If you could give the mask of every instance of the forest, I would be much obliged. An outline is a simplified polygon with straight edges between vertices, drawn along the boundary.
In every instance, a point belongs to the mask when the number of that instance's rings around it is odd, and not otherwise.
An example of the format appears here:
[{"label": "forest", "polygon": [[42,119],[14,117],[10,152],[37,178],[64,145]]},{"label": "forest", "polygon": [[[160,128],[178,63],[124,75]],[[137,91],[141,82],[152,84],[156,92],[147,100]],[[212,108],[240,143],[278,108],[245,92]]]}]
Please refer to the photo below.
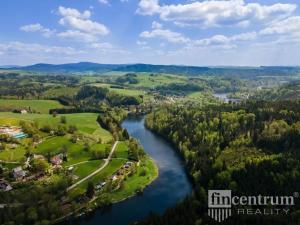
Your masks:
[{"label": "forest", "polygon": [[[153,112],[146,117],[146,126],[168,140],[174,145],[185,160],[186,166],[195,186],[194,193],[175,207],[170,209],[161,217],[152,214],[147,220],[139,223],[140,225],[173,224],[211,224],[212,220],[207,217],[207,191],[228,189],[238,195],[291,195],[300,188],[300,101],[267,102],[261,101],[250,101],[242,104],[227,104],[202,107],[191,105],[183,107],[164,107]],[[300,223],[300,214],[299,199],[291,210],[291,216],[234,216],[223,223],[228,225],[239,224],[280,224],[295,225]]]}]

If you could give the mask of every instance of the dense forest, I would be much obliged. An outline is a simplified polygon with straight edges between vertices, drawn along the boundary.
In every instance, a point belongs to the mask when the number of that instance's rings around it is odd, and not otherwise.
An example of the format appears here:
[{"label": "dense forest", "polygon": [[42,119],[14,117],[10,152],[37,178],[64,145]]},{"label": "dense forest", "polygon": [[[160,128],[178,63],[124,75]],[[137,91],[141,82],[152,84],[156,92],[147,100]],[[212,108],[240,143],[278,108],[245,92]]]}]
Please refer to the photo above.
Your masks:
[{"label": "dense forest", "polygon": [[[170,209],[161,217],[152,214],[147,220],[139,223],[140,225],[157,224],[169,225],[174,224],[192,224],[212,224],[212,220],[207,217],[207,190],[217,190],[230,189],[235,195],[291,195],[300,189],[300,101],[283,101],[281,102],[250,102],[237,105],[233,104],[225,104],[217,106],[207,106],[203,108],[192,105],[182,107],[176,106],[161,108],[148,115],[145,122],[147,127],[164,137],[176,146],[178,150],[185,160],[189,172],[195,184],[194,193],[175,207]],[[280,224],[295,225],[300,223],[300,209],[299,200],[296,200],[296,204],[291,211],[291,215],[285,216],[281,215],[275,216],[246,216],[236,215],[227,220],[224,224]]]},{"label": "dense forest", "polygon": [[300,81],[294,81],[288,83],[272,89],[262,90],[253,96],[254,99],[265,100],[271,101],[278,100],[284,100],[295,99],[293,100],[299,99],[300,95]]}]

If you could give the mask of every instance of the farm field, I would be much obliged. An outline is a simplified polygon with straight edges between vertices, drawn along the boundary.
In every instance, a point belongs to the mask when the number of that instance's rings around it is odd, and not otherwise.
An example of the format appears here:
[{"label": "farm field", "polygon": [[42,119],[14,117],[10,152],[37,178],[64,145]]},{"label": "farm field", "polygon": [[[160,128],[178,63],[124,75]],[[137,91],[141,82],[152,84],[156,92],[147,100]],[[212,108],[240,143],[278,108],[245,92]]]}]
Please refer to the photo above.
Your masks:
[{"label": "farm field", "polygon": [[92,86],[101,87],[105,87],[109,89],[109,90],[117,93],[122,95],[133,96],[145,95],[146,93],[145,91],[134,89],[130,89],[126,87],[120,86],[124,88],[115,88],[110,86],[114,86],[113,84],[101,83],[95,83],[91,85],[94,85]]},{"label": "farm field", "polygon": [[24,109],[28,110],[29,108],[33,111],[37,112],[38,113],[48,114],[50,109],[57,108],[61,108],[65,107],[58,102],[53,100],[22,100],[4,99],[0,99],[0,108],[4,108],[8,111],[10,111],[14,109]]},{"label": "farm field", "polygon": [[43,93],[43,97],[46,98],[50,98],[62,96],[66,96],[71,97],[75,95],[78,92],[79,88],[80,87],[58,87],[47,90]]}]

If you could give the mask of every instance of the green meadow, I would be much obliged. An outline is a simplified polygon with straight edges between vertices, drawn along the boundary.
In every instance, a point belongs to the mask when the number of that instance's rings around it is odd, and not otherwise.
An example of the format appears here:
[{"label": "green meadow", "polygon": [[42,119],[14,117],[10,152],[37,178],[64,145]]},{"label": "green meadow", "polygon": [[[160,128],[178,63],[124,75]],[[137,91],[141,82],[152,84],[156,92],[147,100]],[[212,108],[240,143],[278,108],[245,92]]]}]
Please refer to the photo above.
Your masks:
[{"label": "green meadow", "polygon": [[8,112],[0,112],[0,125],[18,125],[21,120],[28,121],[37,121],[40,127],[47,125],[53,126],[54,125],[59,125],[61,116],[66,117],[66,125],[75,125],[77,128],[79,133],[89,135],[93,138],[94,137],[100,137],[103,142],[107,142],[112,139],[112,135],[106,130],[100,127],[100,125],[96,122],[98,114],[94,113],[86,113],[68,114],[58,115],[54,117],[48,114],[20,114]]},{"label": "green meadow", "polygon": [[130,86],[137,87],[152,88],[163,85],[173,83],[184,83],[187,81],[187,77],[175,75],[165,74],[158,74],[142,73],[138,73],[137,77],[136,78],[138,79],[139,83],[135,84],[130,84]]},{"label": "green meadow", "polygon": [[128,158],[128,147],[126,143],[127,142],[119,142],[116,148],[115,152],[116,158],[126,158],[124,159]]},{"label": "green meadow", "polygon": [[4,109],[8,111],[12,111],[14,109],[24,109],[28,110],[29,108],[37,113],[43,113],[48,114],[50,109],[57,108],[61,108],[65,107],[58,102],[53,100],[24,100],[4,99],[0,99],[0,108]]},{"label": "green meadow", "polygon": [[98,169],[99,168],[104,164],[104,161],[102,160],[94,160],[86,162],[85,162],[81,164],[74,166],[73,173],[74,175],[78,176],[79,179],[81,179],[87,176],[91,173]]}]

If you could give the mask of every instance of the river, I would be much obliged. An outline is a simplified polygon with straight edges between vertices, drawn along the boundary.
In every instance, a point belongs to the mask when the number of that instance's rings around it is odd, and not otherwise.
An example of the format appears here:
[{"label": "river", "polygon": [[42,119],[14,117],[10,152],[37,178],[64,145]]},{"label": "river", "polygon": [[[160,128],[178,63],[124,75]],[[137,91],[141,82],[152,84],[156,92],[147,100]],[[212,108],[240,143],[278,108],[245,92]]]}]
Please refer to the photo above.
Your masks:
[{"label": "river", "polygon": [[123,122],[122,126],[127,129],[130,135],[135,138],[141,143],[145,150],[155,161],[159,168],[159,176],[154,182],[144,189],[143,195],[133,197],[122,202],[114,204],[109,209],[104,212],[100,210],[95,211],[91,217],[77,220],[77,224],[84,225],[128,225],[144,218],[151,212],[161,214],[168,208],[175,205],[192,191],[192,185],[187,175],[182,161],[172,146],[160,137],[145,128],[143,118],[135,118],[133,119],[127,119]]}]

